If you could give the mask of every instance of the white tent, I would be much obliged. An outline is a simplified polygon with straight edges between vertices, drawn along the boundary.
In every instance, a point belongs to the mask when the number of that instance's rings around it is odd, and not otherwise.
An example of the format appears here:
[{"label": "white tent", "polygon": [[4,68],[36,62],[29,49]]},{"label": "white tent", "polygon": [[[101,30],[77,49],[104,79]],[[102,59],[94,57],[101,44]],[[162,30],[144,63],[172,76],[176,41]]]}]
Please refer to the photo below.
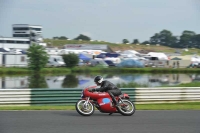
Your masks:
[{"label": "white tent", "polygon": [[166,54],[162,53],[152,52],[150,52],[146,55],[153,57],[158,57],[159,60],[168,60],[168,58]]}]

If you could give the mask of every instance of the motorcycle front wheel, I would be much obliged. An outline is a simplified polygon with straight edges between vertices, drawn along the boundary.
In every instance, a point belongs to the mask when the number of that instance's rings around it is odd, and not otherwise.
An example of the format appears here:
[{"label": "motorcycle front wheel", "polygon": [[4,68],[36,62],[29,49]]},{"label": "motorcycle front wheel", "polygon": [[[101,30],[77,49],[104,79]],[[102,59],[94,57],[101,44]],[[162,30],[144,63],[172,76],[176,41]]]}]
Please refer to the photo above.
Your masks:
[{"label": "motorcycle front wheel", "polygon": [[94,110],[94,105],[93,104],[89,102],[87,104],[86,100],[85,100],[81,99],[83,100],[78,100],[76,104],[76,111],[81,115],[85,116],[89,116],[93,114],[95,109]]},{"label": "motorcycle front wheel", "polygon": [[117,108],[119,112],[120,113],[125,116],[130,116],[134,114],[136,109],[135,110],[135,106],[134,103],[127,99],[120,99],[123,101],[119,101],[119,106]]}]

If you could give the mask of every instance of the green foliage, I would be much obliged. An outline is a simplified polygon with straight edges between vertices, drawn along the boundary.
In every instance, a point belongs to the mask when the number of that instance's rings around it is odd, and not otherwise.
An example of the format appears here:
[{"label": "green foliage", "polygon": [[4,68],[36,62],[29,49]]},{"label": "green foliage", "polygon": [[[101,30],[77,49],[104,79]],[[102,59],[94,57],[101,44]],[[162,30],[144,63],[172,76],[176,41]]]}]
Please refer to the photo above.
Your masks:
[{"label": "green foliage", "polygon": [[63,40],[67,40],[68,38],[64,36],[59,36],[61,37],[53,37],[53,39],[58,39]]},{"label": "green foliage", "polygon": [[124,44],[129,43],[128,39],[123,39],[122,42]]},{"label": "green foliage", "polygon": [[[150,39],[145,41],[142,43],[140,44],[149,44],[153,45],[160,44],[160,46],[166,46],[174,48],[200,48],[200,34],[196,34],[196,33],[192,31],[184,30],[180,36],[180,38],[176,36],[173,35],[171,31],[165,29],[157,33],[155,33]],[[91,38],[88,37],[84,35],[81,34],[73,40],[68,40],[63,36],[62,38],[64,39],[60,39],[61,37],[55,37],[53,38],[57,40],[45,39],[44,38],[44,42],[51,44],[53,45],[51,46],[62,46],[66,44],[86,44],[84,43],[91,44],[106,44],[110,46],[116,46],[116,44],[116,43],[107,42],[105,41],[90,41]],[[126,39],[122,39],[122,44],[125,44],[130,42]],[[134,39],[132,43],[132,44],[136,44],[140,42],[139,41],[138,39]],[[119,44],[117,45],[118,47],[119,45]],[[78,41],[81,40],[83,41]],[[164,52],[166,51],[161,51]]]},{"label": "green foliage", "polygon": [[146,84],[140,84],[133,82],[131,82],[126,84],[124,83],[119,84],[118,82],[117,87],[122,88],[131,88],[135,87],[133,88],[138,87],[148,87],[148,85]]},{"label": "green foliage", "polygon": [[78,55],[77,55],[73,53],[69,53],[69,54],[62,55],[64,61],[67,67],[74,67],[78,65],[79,59]]},{"label": "green foliage", "polygon": [[88,41],[92,39],[91,38],[82,34],[79,35],[79,36],[74,39],[75,40],[84,40]]},{"label": "green foliage", "polygon": [[28,65],[29,69],[36,71],[40,71],[41,69],[45,67],[48,61],[48,57],[49,58],[47,53],[46,52],[44,47],[39,45],[34,44],[33,43],[27,51],[27,56],[29,57],[28,61]]},{"label": "green foliage", "polygon": [[155,35],[150,38],[150,44],[158,44],[166,46],[171,46],[169,47],[176,46],[176,44],[178,40],[175,36],[172,35],[171,31],[167,30],[163,30],[159,33],[156,33]]},{"label": "green foliage", "polygon": [[186,30],[184,31],[183,31],[182,35],[180,37],[180,44],[184,47],[194,47],[192,46],[196,44],[194,44],[195,40],[195,37],[196,33],[192,31],[188,31]]},{"label": "green foliage", "polygon": [[199,82],[195,81],[197,82],[186,83],[178,84],[180,85],[170,86],[171,87],[196,87],[200,86],[200,82]]},{"label": "green foliage", "polygon": [[150,42],[149,41],[145,41],[141,44],[150,44]]},{"label": "green foliage", "polygon": [[132,44],[139,44],[139,40],[138,39],[134,39]]},{"label": "green foliage", "polygon": [[[77,65],[77,67],[66,69],[68,68],[45,68],[40,71],[40,73],[54,74],[63,73],[83,73],[98,73],[96,74],[105,73],[141,73],[200,73],[200,69],[192,68],[181,68],[177,69],[169,68],[116,68],[110,68],[92,67],[78,67]],[[31,71],[26,68],[1,68],[0,71],[0,75],[8,75],[25,74],[29,74]]]}]

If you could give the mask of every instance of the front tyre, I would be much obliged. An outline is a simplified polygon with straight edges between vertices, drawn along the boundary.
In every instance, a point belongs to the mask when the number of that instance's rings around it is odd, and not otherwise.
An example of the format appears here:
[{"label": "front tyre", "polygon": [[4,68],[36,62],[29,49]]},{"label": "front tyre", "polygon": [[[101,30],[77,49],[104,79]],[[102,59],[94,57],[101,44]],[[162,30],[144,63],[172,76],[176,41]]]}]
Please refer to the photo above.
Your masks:
[{"label": "front tyre", "polygon": [[94,105],[93,104],[89,102],[87,104],[86,100],[81,99],[83,100],[78,100],[76,104],[76,111],[81,115],[85,116],[89,116],[93,114],[94,112]]},{"label": "front tyre", "polygon": [[127,99],[120,99],[123,101],[119,101],[119,106],[117,108],[119,112],[120,113],[125,116],[130,116],[134,114],[136,109],[134,103]]}]

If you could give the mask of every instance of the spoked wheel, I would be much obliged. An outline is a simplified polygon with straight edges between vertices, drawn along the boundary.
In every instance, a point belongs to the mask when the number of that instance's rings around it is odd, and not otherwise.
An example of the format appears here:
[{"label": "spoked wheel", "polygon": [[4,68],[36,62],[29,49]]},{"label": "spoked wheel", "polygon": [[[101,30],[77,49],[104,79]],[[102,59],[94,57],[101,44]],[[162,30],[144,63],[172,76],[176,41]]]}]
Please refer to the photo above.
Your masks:
[{"label": "spoked wheel", "polygon": [[76,107],[76,111],[81,115],[85,116],[89,116],[93,114],[94,112],[94,105],[93,104],[89,102],[87,104],[86,100],[79,100],[78,102],[77,100]]},{"label": "spoked wheel", "polygon": [[134,114],[135,112],[135,107],[134,103],[127,99],[120,99],[123,101],[119,101],[119,106],[117,108],[120,113],[125,116],[130,116]]}]

